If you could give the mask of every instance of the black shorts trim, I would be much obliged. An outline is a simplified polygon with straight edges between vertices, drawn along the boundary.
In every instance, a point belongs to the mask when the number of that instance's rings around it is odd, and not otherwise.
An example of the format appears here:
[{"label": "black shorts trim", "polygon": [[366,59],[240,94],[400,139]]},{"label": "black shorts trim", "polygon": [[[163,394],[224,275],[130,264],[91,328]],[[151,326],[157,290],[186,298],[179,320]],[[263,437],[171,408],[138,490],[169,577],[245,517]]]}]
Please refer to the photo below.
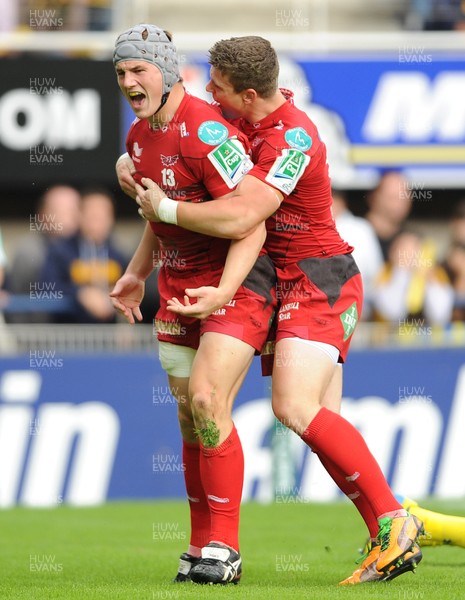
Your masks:
[{"label": "black shorts trim", "polygon": [[277,280],[276,271],[272,261],[268,255],[263,255],[258,257],[254,266],[245,280],[242,285],[248,289],[263,297],[266,301],[265,307],[275,302],[272,293],[272,291],[276,288]]},{"label": "black shorts trim", "polygon": [[340,296],[342,288],[347,281],[360,272],[352,254],[344,254],[326,258],[309,258],[298,261],[297,265],[313,284],[323,292],[327,296],[329,304],[332,308]]}]

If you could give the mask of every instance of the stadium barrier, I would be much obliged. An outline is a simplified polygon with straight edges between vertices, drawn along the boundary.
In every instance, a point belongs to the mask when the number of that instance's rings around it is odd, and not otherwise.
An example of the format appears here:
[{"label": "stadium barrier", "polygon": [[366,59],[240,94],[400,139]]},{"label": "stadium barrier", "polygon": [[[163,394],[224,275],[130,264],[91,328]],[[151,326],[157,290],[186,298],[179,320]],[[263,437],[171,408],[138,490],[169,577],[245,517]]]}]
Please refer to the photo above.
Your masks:
[{"label": "stadium barrier", "polygon": [[[63,502],[73,505],[94,505],[108,500],[179,497],[184,495],[181,443],[176,420],[176,406],[157,358],[152,328],[148,326],[57,327],[24,325],[5,327],[13,342],[0,365],[0,506],[53,506]],[[454,347],[444,343],[448,336],[425,341],[432,332],[416,331],[416,345],[366,347],[360,340],[376,339],[375,328],[363,323],[345,370],[343,414],[361,430],[395,491],[419,498],[429,495],[446,498],[465,497],[465,479],[458,476],[465,451],[465,357],[463,340]],[[328,501],[338,497],[338,491],[301,440],[275,421],[270,406],[270,378],[261,378],[259,362],[256,358],[235,403],[234,418],[244,446],[246,469],[243,499],[284,502]]]}]

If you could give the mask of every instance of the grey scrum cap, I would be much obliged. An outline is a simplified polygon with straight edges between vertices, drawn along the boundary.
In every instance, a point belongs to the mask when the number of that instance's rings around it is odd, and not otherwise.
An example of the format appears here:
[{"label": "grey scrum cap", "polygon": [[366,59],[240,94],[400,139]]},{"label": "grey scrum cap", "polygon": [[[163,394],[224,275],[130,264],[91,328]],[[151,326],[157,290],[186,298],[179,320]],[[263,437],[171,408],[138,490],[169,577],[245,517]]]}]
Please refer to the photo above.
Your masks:
[{"label": "grey scrum cap", "polygon": [[180,80],[180,76],[176,48],[163,29],[151,24],[140,24],[132,27],[119,35],[116,41],[113,56],[113,62],[115,67],[119,61],[134,60],[139,60],[148,62],[154,65],[160,70],[163,80],[163,94],[169,93],[176,82]]}]

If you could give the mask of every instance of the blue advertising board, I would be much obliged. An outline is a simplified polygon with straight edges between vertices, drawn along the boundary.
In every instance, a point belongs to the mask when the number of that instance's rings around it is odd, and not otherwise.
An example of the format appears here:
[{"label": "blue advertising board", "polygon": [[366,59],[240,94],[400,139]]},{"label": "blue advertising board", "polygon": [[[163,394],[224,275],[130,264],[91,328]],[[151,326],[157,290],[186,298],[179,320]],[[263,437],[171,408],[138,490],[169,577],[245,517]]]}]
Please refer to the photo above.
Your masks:
[{"label": "blue advertising board", "polygon": [[[14,505],[51,506],[63,502],[75,505],[93,505],[110,499],[183,497],[184,493],[181,441],[176,418],[176,405],[168,390],[165,376],[155,355],[145,354],[59,355],[51,351],[32,351],[30,355],[4,359],[0,368],[0,508]],[[353,351],[345,368],[343,414],[360,429],[396,492],[412,496],[465,497],[465,478],[460,477],[465,451],[465,352],[461,349],[424,350],[397,350]],[[234,419],[243,443],[246,464],[244,498],[268,501],[277,495],[275,440],[283,431],[277,428],[270,406],[270,380],[261,378],[257,359],[252,366],[235,404]],[[285,492],[299,501],[326,501],[338,498],[338,491],[315,457],[296,435],[285,430],[290,451],[293,489]]]},{"label": "blue advertising board", "polygon": [[[348,188],[371,187],[375,182],[381,170],[398,169],[405,172],[420,200],[423,187],[461,187],[465,186],[465,55],[437,50],[429,51],[427,47],[399,46],[397,52],[384,53],[376,52],[334,54],[280,55],[280,85],[294,91],[296,105],[305,111],[316,124],[328,148],[328,160],[334,184]],[[209,65],[195,56],[188,55],[182,65],[182,74],[187,89],[195,95],[211,100],[205,89],[209,76]],[[134,117],[128,105],[123,104],[123,136]]]}]

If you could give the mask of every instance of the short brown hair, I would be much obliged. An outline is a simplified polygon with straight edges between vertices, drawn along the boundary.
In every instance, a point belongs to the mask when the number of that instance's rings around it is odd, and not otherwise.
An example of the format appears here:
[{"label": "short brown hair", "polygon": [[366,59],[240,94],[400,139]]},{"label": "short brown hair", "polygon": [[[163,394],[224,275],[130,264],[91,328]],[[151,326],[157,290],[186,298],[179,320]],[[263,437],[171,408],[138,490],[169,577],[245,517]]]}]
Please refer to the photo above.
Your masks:
[{"label": "short brown hair", "polygon": [[278,89],[279,64],[277,56],[269,41],[259,36],[246,36],[221,40],[215,43],[209,52],[209,63],[223,74],[227,76],[236,93],[249,88],[253,89],[261,96],[265,98],[272,96]]}]

